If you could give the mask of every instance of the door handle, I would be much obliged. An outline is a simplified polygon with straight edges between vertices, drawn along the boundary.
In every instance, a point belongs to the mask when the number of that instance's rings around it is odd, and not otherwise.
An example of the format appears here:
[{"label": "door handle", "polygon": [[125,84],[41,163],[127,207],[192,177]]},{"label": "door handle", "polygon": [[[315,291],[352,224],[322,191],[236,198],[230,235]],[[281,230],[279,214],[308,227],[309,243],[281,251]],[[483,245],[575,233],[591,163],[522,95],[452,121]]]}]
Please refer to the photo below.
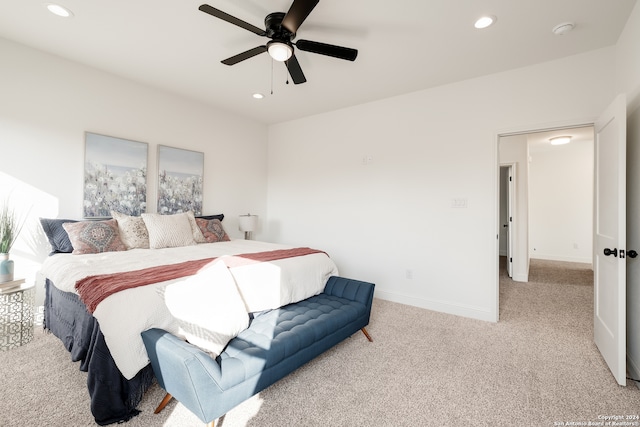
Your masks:
[{"label": "door handle", "polygon": [[634,250],[630,250],[627,252],[627,256],[631,258],[636,258],[638,256],[638,252]]},{"label": "door handle", "polygon": [[612,255],[615,257],[617,257],[618,253],[617,247],[612,250],[608,248],[605,248],[604,251],[604,255],[607,256]]}]

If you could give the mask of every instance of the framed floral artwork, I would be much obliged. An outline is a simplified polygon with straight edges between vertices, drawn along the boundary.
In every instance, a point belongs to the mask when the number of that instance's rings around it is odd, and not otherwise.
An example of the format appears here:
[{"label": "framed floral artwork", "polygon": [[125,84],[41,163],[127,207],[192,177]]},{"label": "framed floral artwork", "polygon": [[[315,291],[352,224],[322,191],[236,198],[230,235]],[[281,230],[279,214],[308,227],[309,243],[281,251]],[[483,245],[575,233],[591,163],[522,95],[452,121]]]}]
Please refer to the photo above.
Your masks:
[{"label": "framed floral artwork", "polygon": [[161,214],[172,214],[191,211],[196,215],[202,214],[203,191],[204,153],[188,150],[158,145],[158,181],[157,212]]},{"label": "framed floral artwork", "polygon": [[109,136],[85,132],[85,154],[83,216],[87,218],[106,218],[111,217],[111,211],[117,211],[127,215],[138,216],[146,211],[146,199],[147,185],[146,180],[147,170],[148,144]]}]

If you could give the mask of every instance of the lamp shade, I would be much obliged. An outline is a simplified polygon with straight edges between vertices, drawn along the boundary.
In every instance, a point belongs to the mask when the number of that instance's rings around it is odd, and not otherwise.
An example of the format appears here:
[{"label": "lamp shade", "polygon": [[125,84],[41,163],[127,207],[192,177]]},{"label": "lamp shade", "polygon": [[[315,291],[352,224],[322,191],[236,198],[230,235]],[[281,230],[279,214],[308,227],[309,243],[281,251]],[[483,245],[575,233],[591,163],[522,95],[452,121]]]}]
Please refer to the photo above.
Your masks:
[{"label": "lamp shade", "polygon": [[258,215],[253,215],[248,214],[246,215],[239,215],[239,230],[245,232],[252,232],[256,230],[258,221]]}]

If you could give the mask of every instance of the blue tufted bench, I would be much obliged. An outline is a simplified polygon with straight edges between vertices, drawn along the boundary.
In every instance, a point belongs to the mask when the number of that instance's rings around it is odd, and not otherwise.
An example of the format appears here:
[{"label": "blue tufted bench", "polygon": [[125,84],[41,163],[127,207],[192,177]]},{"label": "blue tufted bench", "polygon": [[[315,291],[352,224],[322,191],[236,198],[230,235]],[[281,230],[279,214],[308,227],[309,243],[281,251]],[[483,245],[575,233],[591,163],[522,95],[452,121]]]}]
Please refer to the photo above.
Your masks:
[{"label": "blue tufted bench", "polygon": [[213,427],[217,418],[221,417],[231,409],[358,331],[362,330],[369,341],[372,341],[365,328],[369,321],[375,284],[334,276],[328,280],[323,293],[293,304],[258,315],[251,322],[249,327],[228,343],[224,352],[215,359],[196,347],[161,329],[151,329],[143,332],[142,337],[158,382],[167,394],[155,412],[160,412],[173,396],[204,422]]}]

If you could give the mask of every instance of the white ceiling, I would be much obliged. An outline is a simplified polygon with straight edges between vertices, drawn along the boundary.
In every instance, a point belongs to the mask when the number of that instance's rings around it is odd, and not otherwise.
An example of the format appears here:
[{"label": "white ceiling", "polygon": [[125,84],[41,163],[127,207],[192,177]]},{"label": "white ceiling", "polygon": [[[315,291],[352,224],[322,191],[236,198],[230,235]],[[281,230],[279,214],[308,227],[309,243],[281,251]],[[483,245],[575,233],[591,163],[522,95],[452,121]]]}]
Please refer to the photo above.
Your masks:
[{"label": "white ceiling", "polygon": [[[222,65],[221,60],[264,43],[268,40],[197,10],[203,2],[261,28],[267,13],[288,10],[292,0],[59,0],[61,4],[75,12],[72,19],[63,19],[48,12],[42,0],[0,0],[0,36],[66,58],[267,123],[275,123],[488,74],[551,60],[615,44],[637,0],[399,0],[395,1],[365,0],[337,1],[321,0],[298,31],[297,38],[356,48],[360,52],[355,63],[297,50],[296,55],[308,81],[302,85],[285,84],[287,73],[283,63],[273,64],[266,53],[232,66]],[[484,13],[497,16],[497,23],[486,30],[475,30],[473,22]],[[550,31],[554,26],[565,21],[575,21],[575,30],[563,36],[556,36]],[[251,95],[255,92],[265,93],[265,99],[255,100]]]}]

